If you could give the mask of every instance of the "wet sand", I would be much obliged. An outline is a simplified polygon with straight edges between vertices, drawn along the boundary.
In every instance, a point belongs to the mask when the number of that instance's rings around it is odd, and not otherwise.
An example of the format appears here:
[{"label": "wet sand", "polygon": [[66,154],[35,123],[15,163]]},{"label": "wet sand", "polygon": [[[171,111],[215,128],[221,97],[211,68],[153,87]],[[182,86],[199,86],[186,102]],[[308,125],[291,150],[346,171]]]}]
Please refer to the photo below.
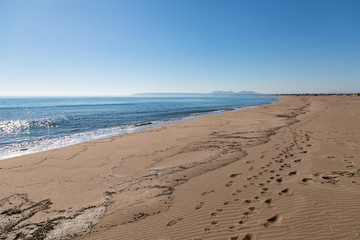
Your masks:
[{"label": "wet sand", "polygon": [[360,239],[360,96],[283,96],[284,101],[261,107],[220,114],[150,129],[138,132],[6,160],[0,161],[0,239],[67,239],[71,238],[88,239]]}]

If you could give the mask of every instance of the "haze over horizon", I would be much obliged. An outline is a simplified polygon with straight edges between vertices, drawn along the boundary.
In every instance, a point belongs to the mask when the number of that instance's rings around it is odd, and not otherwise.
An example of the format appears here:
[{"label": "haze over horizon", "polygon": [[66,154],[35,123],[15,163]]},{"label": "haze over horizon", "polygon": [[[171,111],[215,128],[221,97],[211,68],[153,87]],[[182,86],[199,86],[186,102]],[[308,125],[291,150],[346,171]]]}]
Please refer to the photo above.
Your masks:
[{"label": "haze over horizon", "polygon": [[0,0],[0,96],[114,96],[156,92],[185,92],[239,91],[248,90],[265,94],[286,93],[347,93],[360,92],[360,14],[360,1],[321,0],[287,1],[283,0],[235,1],[205,1],[125,0],[119,1],[23,0]]}]

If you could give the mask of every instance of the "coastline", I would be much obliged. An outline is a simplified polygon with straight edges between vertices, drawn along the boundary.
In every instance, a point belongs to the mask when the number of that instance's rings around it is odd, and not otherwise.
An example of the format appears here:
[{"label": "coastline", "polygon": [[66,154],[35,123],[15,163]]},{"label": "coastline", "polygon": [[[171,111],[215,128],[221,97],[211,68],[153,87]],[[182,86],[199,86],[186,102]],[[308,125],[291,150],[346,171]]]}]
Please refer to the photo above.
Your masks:
[{"label": "coastline", "polygon": [[[320,238],[334,239],[356,237],[356,223],[360,223],[360,207],[356,200],[360,195],[358,187],[360,183],[359,134],[354,125],[359,118],[359,107],[360,98],[343,96],[284,96],[284,101],[245,110],[228,112],[157,127],[137,132],[0,161],[1,207],[0,231],[7,239],[32,237],[54,239],[80,236],[79,239],[158,239],[162,238],[175,239],[244,239],[303,239],[309,237],[315,240],[314,231]],[[336,227],[336,231],[329,235],[327,226]],[[340,212],[344,218],[334,221],[333,217]]]},{"label": "coastline", "polygon": [[[74,130],[66,135],[62,135],[55,137],[46,137],[40,136],[40,139],[36,141],[32,140],[26,141],[22,141],[13,145],[6,145],[0,149],[0,160],[8,159],[35,153],[46,151],[69,146],[94,141],[109,138],[157,127],[179,122],[186,121],[202,117],[210,116],[216,114],[220,114],[226,112],[241,110],[249,108],[267,105],[268,103],[257,105],[254,103],[256,105],[241,107],[235,107],[219,109],[202,111],[196,112],[186,115],[178,117],[171,117],[171,112],[168,112],[168,116],[164,116],[164,118],[154,120],[144,119],[144,121],[136,123],[124,123],[121,125],[114,125],[110,127],[100,128],[94,128],[92,131],[86,130],[78,132],[78,129]],[[6,120],[3,122],[0,121],[0,125],[5,122],[4,126],[0,126],[0,130],[2,128],[10,132],[12,128],[11,124],[7,126],[8,123],[16,121],[15,128],[21,129],[23,126],[25,130],[31,124],[27,121],[37,121],[30,119],[31,120],[26,119],[24,120],[19,120],[20,122],[24,121],[26,123],[19,123],[15,120]],[[279,101],[279,97],[273,97],[273,103]],[[40,120],[46,119],[47,121],[53,117],[49,117],[40,118]],[[51,120],[45,124],[51,124],[51,121],[57,121],[55,120]],[[66,115],[59,118],[67,119]],[[25,136],[31,139],[31,136]],[[268,98],[272,98],[269,95]],[[44,123],[40,123],[42,126]]]}]

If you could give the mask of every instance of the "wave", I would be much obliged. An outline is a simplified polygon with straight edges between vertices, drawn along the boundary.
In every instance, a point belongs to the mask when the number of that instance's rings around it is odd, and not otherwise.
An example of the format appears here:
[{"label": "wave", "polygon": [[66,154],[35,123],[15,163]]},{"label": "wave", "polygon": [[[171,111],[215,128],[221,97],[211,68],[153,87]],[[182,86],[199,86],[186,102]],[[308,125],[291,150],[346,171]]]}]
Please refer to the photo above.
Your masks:
[{"label": "wave", "polygon": [[27,131],[34,128],[45,128],[58,127],[61,122],[69,119],[65,116],[58,116],[56,117],[50,117],[35,119],[26,119],[22,120],[20,119],[16,120],[0,121],[0,134],[17,135],[25,131]]},{"label": "wave", "polygon": [[0,159],[4,159],[42,151],[68,146],[80,143],[96,140],[119,135],[132,132],[145,126],[133,127],[129,125],[128,126],[116,127],[101,129],[85,132],[69,134],[69,135],[51,138],[45,138],[27,141],[23,141],[6,145],[4,146],[0,146]]}]

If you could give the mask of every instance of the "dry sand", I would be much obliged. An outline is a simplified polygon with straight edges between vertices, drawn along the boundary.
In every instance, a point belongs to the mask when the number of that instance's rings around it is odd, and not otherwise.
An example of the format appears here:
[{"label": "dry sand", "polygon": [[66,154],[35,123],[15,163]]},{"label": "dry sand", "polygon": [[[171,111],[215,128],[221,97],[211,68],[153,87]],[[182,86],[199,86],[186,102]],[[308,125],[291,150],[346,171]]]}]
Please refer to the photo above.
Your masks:
[{"label": "dry sand", "polygon": [[70,239],[76,237],[80,239],[308,239],[360,239],[360,97],[342,96],[284,96],[284,101],[261,107],[221,114],[169,125],[121,136],[76,145],[21,157],[0,161],[0,239]]}]

